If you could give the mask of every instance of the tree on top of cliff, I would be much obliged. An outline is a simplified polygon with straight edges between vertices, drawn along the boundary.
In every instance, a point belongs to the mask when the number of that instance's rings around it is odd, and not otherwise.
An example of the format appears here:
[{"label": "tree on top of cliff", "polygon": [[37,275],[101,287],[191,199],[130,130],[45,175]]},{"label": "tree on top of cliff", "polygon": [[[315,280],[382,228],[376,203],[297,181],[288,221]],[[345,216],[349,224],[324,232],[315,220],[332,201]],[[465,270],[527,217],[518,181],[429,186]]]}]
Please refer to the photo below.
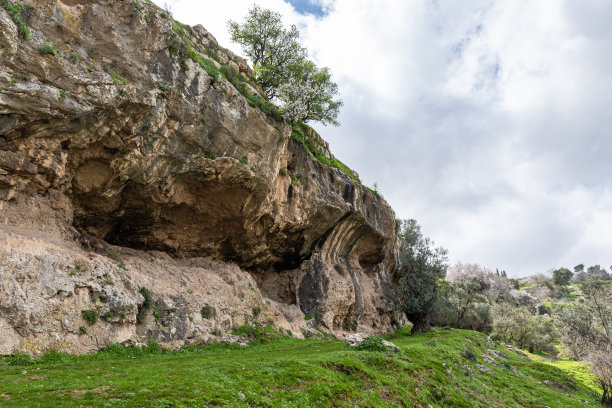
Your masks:
[{"label": "tree on top of cliff", "polygon": [[288,30],[283,26],[280,14],[254,5],[249,11],[242,24],[231,21],[228,22],[231,39],[242,46],[243,51],[252,61],[256,79],[263,89],[268,100],[281,100],[284,119],[291,122],[300,122],[317,121],[327,125],[340,125],[337,119],[342,101],[334,98],[338,95],[338,86],[331,79],[331,74],[329,68],[319,68],[311,61],[307,60],[307,51],[299,41],[299,32],[294,24]]},{"label": "tree on top of cliff", "polygon": [[444,279],[448,268],[447,250],[441,247],[434,247],[434,243],[429,237],[424,237],[416,220],[410,219],[402,222],[401,229],[399,234],[400,246],[399,266],[395,273],[394,280],[403,309],[409,320],[413,323],[412,334],[428,332],[430,328],[430,318],[438,297],[438,285],[440,280]]},{"label": "tree on top of cliff", "polygon": [[285,29],[282,23],[280,14],[254,5],[248,12],[243,25],[229,20],[228,24],[232,41],[241,45],[244,52],[252,61],[256,77],[267,97],[271,100],[278,96],[279,88],[289,80],[293,72],[307,57],[307,50],[299,43],[299,33],[296,26],[292,25],[289,30]]},{"label": "tree on top of cliff", "polygon": [[339,109],[344,103],[340,100],[334,100],[334,96],[338,95],[338,86],[331,79],[331,74],[328,68],[319,69],[310,61],[303,62],[289,81],[280,88],[280,97],[284,102],[283,110],[285,118],[290,121],[307,122],[311,120],[320,122],[325,125],[330,124],[336,126],[340,125],[337,119],[339,113]]}]

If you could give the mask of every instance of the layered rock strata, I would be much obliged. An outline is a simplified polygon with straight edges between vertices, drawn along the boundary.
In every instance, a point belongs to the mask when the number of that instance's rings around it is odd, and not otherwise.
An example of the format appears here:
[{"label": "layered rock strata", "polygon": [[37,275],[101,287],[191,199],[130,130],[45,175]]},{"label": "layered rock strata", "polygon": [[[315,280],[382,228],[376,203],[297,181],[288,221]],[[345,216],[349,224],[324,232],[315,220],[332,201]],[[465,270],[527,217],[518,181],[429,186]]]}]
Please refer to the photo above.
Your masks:
[{"label": "layered rock strata", "polygon": [[[245,97],[260,92],[245,61],[219,46],[205,28],[179,25],[164,11],[147,2],[127,1],[54,0],[32,3],[22,17],[31,35],[26,40],[12,17],[0,7],[0,313],[0,354],[23,350],[36,353],[51,349],[83,353],[115,342],[132,343],[153,339],[170,346],[232,339],[231,330],[243,324],[272,324],[299,336],[323,330],[339,335],[355,327],[378,332],[388,331],[401,322],[388,276],[395,263],[395,215],[385,201],[339,170],[317,162],[291,134],[290,126],[264,113]],[[217,71],[246,78],[243,90]],[[323,153],[330,155],[325,141],[316,139]]]}]

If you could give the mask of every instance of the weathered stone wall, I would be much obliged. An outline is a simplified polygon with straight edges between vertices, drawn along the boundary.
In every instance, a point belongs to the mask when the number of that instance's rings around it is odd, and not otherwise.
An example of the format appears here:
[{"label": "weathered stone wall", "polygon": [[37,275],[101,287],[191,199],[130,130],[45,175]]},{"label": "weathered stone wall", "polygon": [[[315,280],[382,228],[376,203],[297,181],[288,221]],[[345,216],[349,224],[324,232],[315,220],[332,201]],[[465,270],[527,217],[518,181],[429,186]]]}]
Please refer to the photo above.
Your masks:
[{"label": "weathered stone wall", "polygon": [[[177,37],[172,20],[161,10],[142,1],[142,9],[127,1],[54,0],[34,3],[25,16],[32,35],[28,41],[19,37],[15,24],[4,10],[0,9],[0,259],[0,354],[17,350],[40,351],[52,348],[80,352],[101,348],[113,342],[136,342],[152,338],[171,345],[230,339],[231,328],[249,322],[271,323],[300,335],[317,327],[342,335],[346,326],[357,324],[366,330],[388,331],[401,321],[387,273],[394,266],[395,216],[386,202],[339,171],[311,160],[301,144],[292,139],[289,127],[254,108],[222,75],[215,79],[191,59],[172,51]],[[199,26],[183,31],[197,51],[214,50],[221,64],[230,65],[247,77],[253,73],[243,60],[217,46],[215,38]],[[135,316],[144,301],[140,288],[150,289],[155,305],[142,323]],[[82,310],[94,310],[105,319],[89,327],[82,317]],[[52,43],[61,54],[41,54],[39,46]],[[199,310],[210,305],[213,316],[203,319]],[[306,313],[317,319],[304,320]]]}]

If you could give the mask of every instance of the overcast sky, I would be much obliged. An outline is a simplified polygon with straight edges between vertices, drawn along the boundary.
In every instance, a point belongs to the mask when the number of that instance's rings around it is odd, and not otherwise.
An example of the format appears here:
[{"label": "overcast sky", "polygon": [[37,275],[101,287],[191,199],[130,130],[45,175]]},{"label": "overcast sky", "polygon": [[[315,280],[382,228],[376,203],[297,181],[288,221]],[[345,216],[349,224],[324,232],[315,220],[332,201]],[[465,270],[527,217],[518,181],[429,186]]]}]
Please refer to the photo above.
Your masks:
[{"label": "overcast sky", "polygon": [[[372,186],[374,182],[400,218],[417,218],[425,234],[450,251],[451,261],[473,262],[507,271],[510,276],[524,276],[562,266],[602,264],[608,270],[612,262],[612,4],[610,0],[468,0],[261,0],[256,3],[282,13],[287,24],[297,24],[303,41],[317,65],[330,67],[345,103],[338,128],[313,125],[331,145],[332,152],[359,173],[364,184]],[[230,43],[226,20],[241,21],[254,0],[215,2],[177,0],[167,2],[177,20],[193,25],[202,23],[223,45],[242,55],[239,45]]]}]

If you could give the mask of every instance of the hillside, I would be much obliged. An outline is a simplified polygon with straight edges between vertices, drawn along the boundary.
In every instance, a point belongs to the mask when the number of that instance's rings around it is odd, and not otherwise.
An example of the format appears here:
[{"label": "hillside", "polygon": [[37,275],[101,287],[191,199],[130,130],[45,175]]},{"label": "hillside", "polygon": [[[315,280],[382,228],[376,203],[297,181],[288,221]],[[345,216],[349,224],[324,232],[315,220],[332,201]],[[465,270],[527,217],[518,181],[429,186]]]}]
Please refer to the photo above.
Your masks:
[{"label": "hillside", "polygon": [[161,354],[155,346],[150,352],[113,346],[110,350],[80,357],[50,353],[31,365],[29,359],[7,358],[0,360],[3,388],[0,396],[3,407],[31,406],[54,407],[60,400],[63,407],[203,407],[207,406],[246,407],[531,407],[601,407],[590,373],[576,363],[571,367],[556,363],[540,362],[514,353],[497,343],[489,342],[484,334],[470,331],[439,329],[426,335],[408,336],[401,332],[389,337],[402,349],[398,354],[349,350],[342,342],[283,337],[267,344],[202,346]]}]

